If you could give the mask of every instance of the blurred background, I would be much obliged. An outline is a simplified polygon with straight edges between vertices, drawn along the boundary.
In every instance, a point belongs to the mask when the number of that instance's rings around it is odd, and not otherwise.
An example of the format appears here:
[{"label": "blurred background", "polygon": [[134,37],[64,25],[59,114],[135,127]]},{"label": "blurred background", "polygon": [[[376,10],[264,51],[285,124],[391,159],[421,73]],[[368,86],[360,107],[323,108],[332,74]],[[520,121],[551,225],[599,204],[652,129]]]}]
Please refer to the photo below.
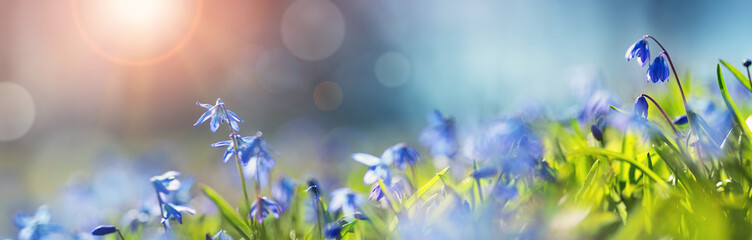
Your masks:
[{"label": "blurred background", "polygon": [[419,147],[418,135],[426,125],[425,115],[434,108],[456,118],[460,126],[472,126],[483,119],[532,111],[556,118],[568,118],[595,89],[609,90],[628,106],[642,90],[673,88],[674,84],[646,84],[645,70],[624,61],[624,52],[644,34],[655,35],[669,51],[680,73],[691,72],[696,82],[712,84],[715,64],[719,57],[736,64],[752,55],[751,1],[700,2],[674,1],[517,1],[381,0],[90,0],[36,1],[0,0],[0,238],[16,236],[11,219],[16,212],[33,212],[40,204],[50,204],[54,219],[64,219],[75,228],[91,225],[87,212],[121,212],[151,199],[148,177],[170,170],[178,170],[239,199],[235,165],[221,163],[222,149],[211,149],[208,144],[228,138],[225,127],[213,135],[206,126],[191,126],[204,111],[194,102],[213,103],[219,97],[245,121],[240,132],[249,136],[261,130],[271,146],[281,153],[274,176],[289,175],[303,181],[308,177],[321,178],[328,189],[342,185],[344,173],[366,170],[348,157],[353,151],[379,154],[387,147],[402,141]]}]

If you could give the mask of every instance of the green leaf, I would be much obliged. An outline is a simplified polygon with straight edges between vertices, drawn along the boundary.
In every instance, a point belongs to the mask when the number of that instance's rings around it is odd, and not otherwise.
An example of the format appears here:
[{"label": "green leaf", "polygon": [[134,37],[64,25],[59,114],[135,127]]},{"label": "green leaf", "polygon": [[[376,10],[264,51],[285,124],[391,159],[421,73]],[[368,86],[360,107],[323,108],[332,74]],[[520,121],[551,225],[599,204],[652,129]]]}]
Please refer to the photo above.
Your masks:
[{"label": "green leaf", "polygon": [[[732,65],[720,59],[719,58],[719,62],[725,66],[728,70],[732,72],[733,75],[750,91],[752,91],[752,86],[750,86],[750,82],[748,78],[741,72],[736,68]],[[719,66],[719,71],[720,71],[720,67]],[[720,76],[720,72],[718,73]]]},{"label": "green leaf", "polygon": [[594,180],[595,176],[598,172],[599,168],[600,160],[596,160],[591,167],[583,184],[579,190],[575,198],[576,200],[580,200],[591,186]]},{"label": "green leaf", "polygon": [[440,178],[442,176],[449,170],[449,167],[447,167],[438,173],[425,184],[418,189],[412,196],[405,201],[405,208],[408,209],[414,204],[416,200],[424,195]]},{"label": "green leaf", "polygon": [[203,186],[202,190],[209,199],[214,202],[222,216],[239,232],[247,239],[252,239],[251,229],[245,223],[243,219],[231,206],[231,205],[214,190],[207,186]]},{"label": "green leaf", "polygon": [[[570,157],[574,156],[593,155],[600,155],[608,157],[614,160],[622,161],[628,163],[632,165],[641,171],[646,175],[651,178],[659,184],[663,186],[668,186],[663,179],[654,172],[648,168],[643,165],[638,163],[633,159],[620,153],[612,151],[605,149],[589,147],[587,148],[582,148],[570,153]],[[590,173],[588,173],[588,177],[590,177]],[[591,167],[591,173],[593,170]]]},{"label": "green leaf", "polygon": [[[747,138],[752,135],[750,131],[746,125],[745,121],[735,104],[729,93],[726,85],[721,71],[720,64],[717,64],[717,75],[719,87],[720,90],[725,103],[732,115],[734,121],[737,125],[743,129],[744,133],[743,135]],[[726,66],[729,67],[729,65]]]}]

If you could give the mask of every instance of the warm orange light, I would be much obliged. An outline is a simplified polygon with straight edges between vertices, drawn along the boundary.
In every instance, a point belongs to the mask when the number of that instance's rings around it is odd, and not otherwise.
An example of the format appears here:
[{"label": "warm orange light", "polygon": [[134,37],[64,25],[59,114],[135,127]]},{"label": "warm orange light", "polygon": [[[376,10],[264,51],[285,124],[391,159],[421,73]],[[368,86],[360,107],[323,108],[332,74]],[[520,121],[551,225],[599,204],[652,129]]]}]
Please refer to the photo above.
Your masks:
[{"label": "warm orange light", "polygon": [[83,40],[96,52],[107,59],[117,63],[131,65],[148,65],[163,61],[178,52],[187,42],[194,33],[200,19],[201,7],[201,0],[188,1],[184,0],[71,0],[71,9],[79,32]]}]

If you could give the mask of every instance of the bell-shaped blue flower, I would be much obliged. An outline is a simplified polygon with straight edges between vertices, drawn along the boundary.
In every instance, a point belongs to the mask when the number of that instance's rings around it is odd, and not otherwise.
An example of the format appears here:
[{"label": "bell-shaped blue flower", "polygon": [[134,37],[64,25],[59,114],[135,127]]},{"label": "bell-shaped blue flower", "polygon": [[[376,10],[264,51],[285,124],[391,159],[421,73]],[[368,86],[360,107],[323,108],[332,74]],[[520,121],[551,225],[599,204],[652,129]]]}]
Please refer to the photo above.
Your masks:
[{"label": "bell-shaped blue flower", "polygon": [[648,114],[648,104],[646,98],[643,96],[639,96],[635,101],[633,109],[633,114],[637,117],[642,117],[647,118]]},{"label": "bell-shaped blue flower", "polygon": [[97,236],[101,236],[117,232],[118,230],[118,228],[112,225],[102,225],[97,227],[90,233],[93,235]]},{"label": "bell-shaped blue flower", "polygon": [[630,61],[632,58],[636,58],[640,66],[644,67],[645,63],[650,60],[650,55],[647,38],[642,38],[629,47],[625,55],[626,61]]},{"label": "bell-shaped blue flower", "polygon": [[348,221],[352,221],[354,219],[356,211],[361,205],[365,201],[362,196],[358,195],[348,188],[340,188],[331,193],[331,200],[328,206],[328,210],[331,212],[335,212],[341,209],[344,216]]},{"label": "bell-shaped blue flower", "polygon": [[421,132],[420,141],[421,143],[429,148],[431,152],[434,156],[444,156],[452,159],[458,151],[458,147],[455,123],[452,118],[444,118],[438,110],[435,110],[428,115],[429,126]]},{"label": "bell-shaped blue flower", "polygon": [[197,101],[196,104],[207,109],[207,110],[197,121],[194,125],[194,127],[210,119],[210,130],[215,133],[219,127],[221,123],[225,123],[229,124],[235,131],[239,131],[238,123],[244,122],[233,112],[227,109],[222,101],[218,98],[215,105],[203,104]]},{"label": "bell-shaped blue flower", "polygon": [[197,213],[194,209],[187,206],[180,205],[176,205],[171,203],[165,203],[164,206],[164,215],[161,222],[165,224],[168,220],[173,219],[179,222],[178,223],[182,224],[182,213],[191,213],[189,214],[194,215]]},{"label": "bell-shaped blue flower", "polygon": [[683,125],[688,123],[688,119],[686,114],[681,114],[683,115],[678,116],[672,120],[672,123],[675,125]]},{"label": "bell-shaped blue flower", "polygon": [[255,219],[259,223],[263,223],[266,217],[270,214],[274,216],[274,217],[278,219],[283,209],[275,201],[271,200],[266,197],[261,197],[252,204],[250,212],[248,216],[249,219]]},{"label": "bell-shaped blue flower", "polygon": [[396,167],[403,170],[408,166],[414,166],[418,160],[422,159],[421,158],[420,154],[414,149],[410,147],[405,143],[399,143],[383,151],[381,158],[384,159],[389,159],[389,161],[393,162]]},{"label": "bell-shaped blue flower", "polygon": [[172,191],[179,189],[181,185],[180,181],[176,177],[180,175],[180,172],[174,171],[169,171],[160,175],[152,177],[150,180],[157,191],[164,194],[168,194],[171,190]]},{"label": "bell-shaped blue flower", "polygon": [[292,202],[295,194],[295,190],[298,186],[298,183],[293,179],[289,177],[282,177],[272,188],[272,195],[274,198],[281,206],[283,211],[287,210]]},{"label": "bell-shaped blue flower", "polygon": [[363,181],[365,185],[369,185],[374,183],[381,179],[386,183],[391,183],[391,177],[389,169],[389,166],[392,162],[392,158],[379,158],[370,154],[364,153],[356,153],[351,156],[355,161],[359,162],[369,167],[364,176]]},{"label": "bell-shaped blue flower", "polygon": [[668,81],[670,74],[669,66],[664,55],[660,54],[653,62],[648,69],[646,76],[648,82],[652,81],[654,83]]},{"label": "bell-shaped blue flower", "polygon": [[18,235],[18,240],[32,240],[41,239],[55,232],[58,232],[62,230],[59,225],[50,224],[51,214],[48,206],[40,206],[34,216],[29,216],[22,213],[16,215],[13,220],[16,226],[20,228]]}]

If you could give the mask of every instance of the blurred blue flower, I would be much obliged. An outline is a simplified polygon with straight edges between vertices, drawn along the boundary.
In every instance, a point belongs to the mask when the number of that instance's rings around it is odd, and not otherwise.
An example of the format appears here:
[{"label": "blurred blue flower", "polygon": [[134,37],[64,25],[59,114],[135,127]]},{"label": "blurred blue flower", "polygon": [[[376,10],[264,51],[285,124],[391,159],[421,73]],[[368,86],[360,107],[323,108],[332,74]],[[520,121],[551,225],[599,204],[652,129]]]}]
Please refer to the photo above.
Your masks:
[{"label": "blurred blue flower", "polygon": [[22,213],[17,214],[14,218],[13,221],[16,226],[20,228],[18,235],[18,240],[33,240],[42,239],[51,234],[62,230],[59,225],[50,224],[51,216],[49,207],[44,205],[39,207],[34,216],[29,216]]},{"label": "blurred blue flower", "polygon": [[354,219],[354,215],[356,211],[365,200],[359,195],[355,193],[349,188],[340,188],[331,193],[332,198],[328,207],[329,212],[335,212],[341,209],[345,218],[349,221],[351,221]]},{"label": "blurred blue flower", "polygon": [[271,191],[274,198],[280,205],[283,211],[287,210],[292,202],[294,197],[296,188],[298,187],[298,183],[293,179],[289,177],[282,177],[273,187]]},{"label": "blurred blue flower", "polygon": [[271,200],[266,197],[259,197],[257,201],[254,202],[251,207],[251,210],[248,216],[249,219],[254,219],[258,216],[257,222],[263,223],[266,217],[271,213],[277,220],[280,216],[281,211],[282,213],[282,208],[275,201]]},{"label": "blurred blue flower", "polygon": [[228,234],[227,234],[225,230],[221,229],[215,234],[209,238],[208,236],[207,239],[216,240],[233,240],[233,238]]},{"label": "blurred blue flower", "polygon": [[223,102],[218,98],[215,105],[206,104],[202,104],[197,101],[196,104],[207,109],[207,110],[197,121],[194,125],[194,127],[206,121],[211,118],[210,127],[212,132],[216,132],[222,122],[232,125],[231,126],[233,130],[239,131],[238,123],[242,123],[243,122],[233,111],[227,110]]},{"label": "blurred blue flower", "polygon": [[171,191],[176,190],[180,188],[180,181],[176,178],[181,174],[176,171],[169,171],[160,175],[152,177],[150,180],[154,186],[157,191],[161,193],[167,194]]},{"label": "blurred blue flower", "polygon": [[645,63],[650,60],[650,54],[649,49],[648,42],[644,36],[643,38],[639,40],[629,47],[625,55],[626,61],[630,61],[631,59],[636,57],[638,62],[641,67],[644,67]]},{"label": "blurred blue flower", "polygon": [[161,221],[164,225],[166,223],[171,219],[173,219],[178,221],[178,223],[182,224],[182,213],[184,212],[192,214],[190,215],[194,215],[197,213],[194,209],[187,206],[180,205],[176,205],[171,203],[165,203],[164,206],[164,215]]},{"label": "blurred blue flower", "polygon": [[172,191],[167,197],[167,202],[169,202],[178,205],[184,205],[191,201],[192,197],[190,193],[191,189],[195,182],[195,177],[185,177],[180,183],[180,187],[177,189]]},{"label": "blurred blue flower", "polygon": [[492,195],[494,195],[496,199],[502,203],[503,204],[510,200],[515,198],[518,196],[518,192],[517,188],[513,185],[509,185],[500,182],[495,185],[493,190],[492,191]]},{"label": "blurred blue flower", "polygon": [[262,132],[259,131],[255,136],[245,137],[244,136],[243,141],[247,144],[247,148],[244,149],[245,153],[250,157],[251,162],[259,161],[259,163],[263,163],[264,165],[272,167],[276,164],[275,160],[270,153],[273,153],[275,156],[280,154],[268,146],[267,142],[264,140]]},{"label": "blurred blue flower", "polygon": [[339,239],[341,238],[341,234],[342,226],[338,221],[330,223],[326,224],[323,230],[323,234],[326,239]]},{"label": "blurred blue flower", "polygon": [[591,132],[594,138],[597,140],[602,142],[604,138],[604,133],[606,125],[606,117],[604,116],[605,117],[598,118],[595,123],[591,125]]},{"label": "blurred blue flower", "polygon": [[452,118],[444,118],[438,110],[435,110],[428,115],[428,120],[429,126],[421,132],[420,141],[421,143],[429,148],[431,152],[434,156],[444,156],[453,159],[458,150],[455,122]]},{"label": "blurred blue flower", "polygon": [[637,117],[642,117],[647,118],[648,114],[648,104],[644,96],[639,96],[635,101],[633,109],[633,114]]},{"label": "blurred blue flower", "polygon": [[652,81],[654,83],[668,81],[670,74],[669,66],[664,56],[662,54],[655,58],[655,59],[648,69],[646,76],[648,82]]},{"label": "blurred blue flower", "polygon": [[408,166],[414,166],[421,158],[420,154],[414,149],[410,147],[405,143],[399,143],[395,145],[386,149],[383,153],[381,157],[384,161],[385,158],[394,163],[395,166],[400,169],[403,170]]},{"label": "blurred blue flower", "polygon": [[380,186],[381,185],[377,183],[372,185],[369,197],[369,201],[370,200],[380,201],[383,197],[384,199],[385,195]]},{"label": "blurred blue flower", "polygon": [[361,163],[369,167],[364,176],[363,181],[365,185],[369,185],[374,183],[381,179],[386,183],[391,183],[391,177],[389,169],[389,166],[392,162],[392,158],[379,158],[375,156],[365,153],[356,153],[352,154],[352,158],[356,161]]},{"label": "blurred blue flower", "polygon": [[470,176],[476,179],[489,178],[493,177],[498,173],[498,169],[495,167],[490,166],[486,166],[478,169],[470,173]]},{"label": "blurred blue flower", "polygon": [[600,117],[607,114],[610,110],[610,105],[615,105],[616,107],[618,102],[610,94],[604,91],[599,91],[589,98],[584,107],[579,117],[579,121],[584,124],[587,124],[598,119]]}]

